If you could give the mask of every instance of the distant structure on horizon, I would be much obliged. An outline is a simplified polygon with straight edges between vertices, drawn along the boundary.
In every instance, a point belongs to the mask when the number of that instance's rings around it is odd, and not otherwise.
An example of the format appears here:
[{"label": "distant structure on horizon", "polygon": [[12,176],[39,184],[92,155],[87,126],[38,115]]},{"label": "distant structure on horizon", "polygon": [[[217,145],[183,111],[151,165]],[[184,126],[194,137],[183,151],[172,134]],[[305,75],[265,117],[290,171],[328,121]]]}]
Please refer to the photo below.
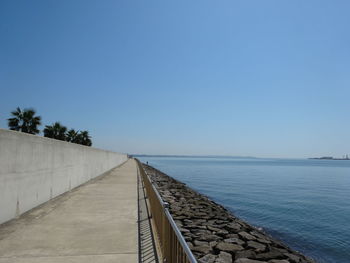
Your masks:
[{"label": "distant structure on horizon", "polygon": [[310,158],[308,159],[312,159],[327,160],[350,160],[349,156],[348,155],[348,154],[344,155],[343,154],[343,158],[336,158],[329,156],[320,157]]}]

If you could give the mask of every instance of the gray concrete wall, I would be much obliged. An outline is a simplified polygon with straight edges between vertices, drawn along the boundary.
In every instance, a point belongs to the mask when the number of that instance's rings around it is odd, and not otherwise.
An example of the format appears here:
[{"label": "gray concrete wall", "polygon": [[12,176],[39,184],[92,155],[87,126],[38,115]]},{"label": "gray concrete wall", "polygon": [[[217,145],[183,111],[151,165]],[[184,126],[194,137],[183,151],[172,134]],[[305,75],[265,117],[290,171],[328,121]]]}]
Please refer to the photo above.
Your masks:
[{"label": "gray concrete wall", "polygon": [[127,155],[98,149],[48,138],[8,130],[0,129],[0,223],[3,223],[18,216],[23,213],[63,193],[88,181],[121,164],[127,160]]}]

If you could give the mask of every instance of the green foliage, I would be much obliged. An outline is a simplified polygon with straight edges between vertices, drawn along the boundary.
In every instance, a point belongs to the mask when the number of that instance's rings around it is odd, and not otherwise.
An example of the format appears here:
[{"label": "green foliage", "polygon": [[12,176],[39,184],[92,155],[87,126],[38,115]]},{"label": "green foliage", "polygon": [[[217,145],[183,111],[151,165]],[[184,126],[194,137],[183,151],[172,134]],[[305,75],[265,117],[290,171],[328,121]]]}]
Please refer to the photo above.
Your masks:
[{"label": "green foliage", "polygon": [[66,141],[74,143],[78,143],[79,141],[79,132],[74,130],[75,129],[70,129],[66,134]]},{"label": "green foliage", "polygon": [[80,132],[73,129],[70,129],[66,134],[66,140],[69,142],[90,146],[92,145],[91,137],[89,135],[88,131],[82,131]]},{"label": "green foliage", "polygon": [[52,138],[65,141],[66,139],[66,134],[67,128],[59,123],[60,122],[56,122],[52,125],[46,125],[44,130],[43,131],[44,133],[44,137]]},{"label": "green foliage", "polygon": [[[56,122],[51,125],[46,125],[43,131],[45,137],[51,138],[64,141],[80,144],[88,146],[92,146],[91,136],[90,136],[88,131],[78,131],[71,129],[67,131],[67,127],[63,126],[58,122]],[[18,106],[17,109],[10,114],[14,117],[8,119],[8,125],[11,130],[19,131],[32,134],[37,134],[40,132],[37,127],[41,124],[41,116],[35,116],[35,109],[25,109],[22,111]]]},{"label": "green foliage", "polygon": [[13,130],[27,133],[32,134],[37,134],[40,132],[37,127],[41,125],[41,117],[39,116],[35,116],[36,113],[34,109],[25,109],[22,111],[18,106],[16,110],[11,112],[11,114],[13,117],[8,119],[8,125],[10,130]]},{"label": "green foliage", "polygon": [[80,139],[79,143],[83,145],[90,146],[92,146],[91,136],[89,136],[88,131],[81,131],[79,134],[79,139]]}]

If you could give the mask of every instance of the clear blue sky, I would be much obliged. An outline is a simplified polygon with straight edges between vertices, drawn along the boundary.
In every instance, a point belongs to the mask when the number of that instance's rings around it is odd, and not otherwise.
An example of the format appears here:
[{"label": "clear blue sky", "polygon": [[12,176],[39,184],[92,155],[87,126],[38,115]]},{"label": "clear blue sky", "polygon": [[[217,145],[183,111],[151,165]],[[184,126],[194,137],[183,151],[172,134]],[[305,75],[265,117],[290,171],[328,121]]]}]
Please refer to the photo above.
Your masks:
[{"label": "clear blue sky", "polygon": [[96,147],[131,153],[166,154],[214,154],[245,155],[265,157],[304,157],[326,155],[341,156],[350,152],[350,1],[297,0],[185,1],[114,1],[62,0],[25,1],[1,0],[0,7],[0,127],[6,128],[9,112],[17,107],[34,107],[43,119],[43,125],[59,121],[69,127],[89,130]]}]

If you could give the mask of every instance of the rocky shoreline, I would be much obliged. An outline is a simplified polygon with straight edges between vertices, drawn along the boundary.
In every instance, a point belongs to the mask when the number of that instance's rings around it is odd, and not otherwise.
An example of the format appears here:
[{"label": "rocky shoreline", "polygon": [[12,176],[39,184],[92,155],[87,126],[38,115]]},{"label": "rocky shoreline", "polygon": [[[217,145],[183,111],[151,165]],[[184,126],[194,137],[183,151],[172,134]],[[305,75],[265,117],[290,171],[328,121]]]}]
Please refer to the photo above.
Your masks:
[{"label": "rocky shoreline", "polygon": [[182,183],[170,177],[158,170],[148,165],[143,164],[144,168],[159,192],[164,201],[169,202],[169,210],[192,252],[200,263],[309,263],[316,262],[291,249],[282,243],[276,240],[236,217],[222,206],[214,202],[205,196],[193,190]]}]

